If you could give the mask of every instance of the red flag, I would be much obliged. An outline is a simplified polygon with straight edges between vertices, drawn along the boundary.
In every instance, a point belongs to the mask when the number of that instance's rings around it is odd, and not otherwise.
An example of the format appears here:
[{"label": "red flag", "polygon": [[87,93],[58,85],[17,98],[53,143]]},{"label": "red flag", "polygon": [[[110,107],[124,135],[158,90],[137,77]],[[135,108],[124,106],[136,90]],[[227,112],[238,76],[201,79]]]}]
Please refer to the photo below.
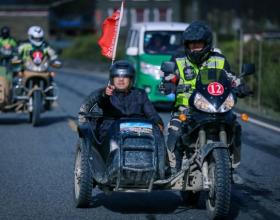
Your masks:
[{"label": "red flag", "polygon": [[114,60],[115,52],[117,44],[119,31],[119,28],[122,15],[122,11],[123,3],[121,9],[122,10],[117,10],[109,17],[104,20],[102,27],[102,34],[98,42],[98,43],[102,50],[102,55],[103,55]]}]

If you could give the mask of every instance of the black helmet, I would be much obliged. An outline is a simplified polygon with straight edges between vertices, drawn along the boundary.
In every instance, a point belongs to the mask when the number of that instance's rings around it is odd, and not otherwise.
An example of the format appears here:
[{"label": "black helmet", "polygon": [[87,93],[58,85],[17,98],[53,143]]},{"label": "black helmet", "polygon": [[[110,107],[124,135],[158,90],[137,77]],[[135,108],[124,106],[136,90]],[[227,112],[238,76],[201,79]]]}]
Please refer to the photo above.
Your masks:
[{"label": "black helmet", "polygon": [[[194,21],[187,27],[183,34],[183,38],[186,56],[190,59],[190,61],[196,64],[200,64],[206,60],[212,47],[212,39],[213,39],[211,30],[210,29],[206,24],[200,21]],[[189,42],[197,42],[200,41],[205,43],[205,44],[204,48],[200,51],[191,51],[188,46]]]},{"label": "black helmet", "polygon": [[118,76],[129,77],[131,80],[131,84],[135,83],[134,82],[135,74],[135,70],[132,64],[126,60],[120,60],[113,63],[113,64],[110,68],[110,80],[111,82],[113,78]]},{"label": "black helmet", "polygon": [[10,35],[10,31],[9,27],[5,26],[1,28],[1,37],[5,39],[9,37]]}]

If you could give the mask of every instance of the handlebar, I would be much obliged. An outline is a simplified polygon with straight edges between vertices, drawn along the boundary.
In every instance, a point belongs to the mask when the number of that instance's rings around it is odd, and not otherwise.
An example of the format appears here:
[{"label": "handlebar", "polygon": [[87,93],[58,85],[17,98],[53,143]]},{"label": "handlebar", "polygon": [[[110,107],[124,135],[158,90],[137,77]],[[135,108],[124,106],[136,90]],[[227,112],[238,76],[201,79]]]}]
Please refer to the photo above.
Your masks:
[{"label": "handlebar", "polygon": [[87,119],[94,119],[103,118],[103,115],[101,113],[95,112],[79,112],[79,114]]}]

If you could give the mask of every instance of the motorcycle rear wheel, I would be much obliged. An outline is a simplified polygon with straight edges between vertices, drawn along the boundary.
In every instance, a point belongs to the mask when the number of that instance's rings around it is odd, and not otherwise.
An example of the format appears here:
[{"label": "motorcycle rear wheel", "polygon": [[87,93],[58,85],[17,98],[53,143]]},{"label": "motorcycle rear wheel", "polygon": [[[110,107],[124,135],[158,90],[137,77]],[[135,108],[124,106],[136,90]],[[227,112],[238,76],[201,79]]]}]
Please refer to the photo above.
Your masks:
[{"label": "motorcycle rear wheel", "polygon": [[92,199],[93,179],[91,173],[88,161],[88,155],[85,148],[82,147],[80,141],[77,145],[74,173],[74,196],[75,206],[78,208],[84,208],[89,207]]},{"label": "motorcycle rear wheel", "polygon": [[211,219],[222,218],[227,217],[229,213],[230,209],[231,191],[231,177],[230,160],[228,150],[224,148],[217,148],[212,151],[212,154],[208,158],[208,173],[209,179],[212,183],[209,191],[206,196],[206,207]]}]

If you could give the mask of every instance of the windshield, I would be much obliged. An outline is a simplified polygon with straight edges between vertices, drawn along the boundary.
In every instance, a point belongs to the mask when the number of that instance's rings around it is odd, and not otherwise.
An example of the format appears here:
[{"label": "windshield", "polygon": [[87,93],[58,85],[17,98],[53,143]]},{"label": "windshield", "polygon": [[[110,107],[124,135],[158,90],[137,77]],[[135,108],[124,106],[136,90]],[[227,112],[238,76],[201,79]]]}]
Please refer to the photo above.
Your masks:
[{"label": "windshield", "polygon": [[225,70],[221,69],[210,68],[208,69],[200,70],[198,80],[202,85],[208,85],[210,83],[215,82],[219,82],[223,84],[227,84],[229,83],[229,79],[228,78]]},{"label": "windshield", "polygon": [[182,31],[146,31],[144,37],[144,49],[145,53],[150,54],[171,54],[169,55],[183,51],[182,38]]},{"label": "windshield", "polygon": [[222,69],[217,69],[211,68],[209,69],[201,70],[198,75],[197,77],[196,88],[202,95],[206,97],[210,95],[211,96],[216,96],[224,98],[226,98],[231,90],[231,82],[227,76],[226,71]]}]

